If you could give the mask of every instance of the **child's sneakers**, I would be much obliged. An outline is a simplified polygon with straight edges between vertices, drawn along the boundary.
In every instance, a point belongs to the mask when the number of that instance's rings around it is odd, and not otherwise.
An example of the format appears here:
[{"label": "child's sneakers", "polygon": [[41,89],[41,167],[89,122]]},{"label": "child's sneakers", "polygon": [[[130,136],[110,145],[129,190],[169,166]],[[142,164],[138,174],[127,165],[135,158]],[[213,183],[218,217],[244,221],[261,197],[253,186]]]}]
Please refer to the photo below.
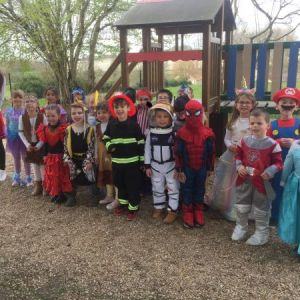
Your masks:
[{"label": "child's sneakers", "polygon": [[14,174],[12,179],[13,179],[12,185],[13,187],[20,186],[22,184],[20,174],[14,173],[16,174]]},{"label": "child's sneakers", "polygon": [[263,229],[264,230],[256,229],[255,233],[246,241],[246,244],[254,246],[260,246],[266,244],[269,240],[269,232],[267,228],[267,230]]},{"label": "child's sneakers", "polygon": [[133,221],[137,219],[137,211],[129,211],[127,214],[127,220],[129,221]]},{"label": "child's sneakers", "polygon": [[114,198],[110,196],[106,196],[104,199],[99,201],[99,204],[107,204],[113,202],[115,199]]},{"label": "child's sneakers", "polygon": [[26,182],[25,183],[26,187],[30,187],[33,186],[33,181],[31,176],[27,176],[26,178]]},{"label": "child's sneakers", "polygon": [[118,199],[114,199],[113,201],[106,205],[106,209],[109,210],[113,210],[118,207],[119,203]]},{"label": "child's sneakers", "polygon": [[0,170],[0,181],[4,181],[6,179],[7,175],[5,170]]},{"label": "child's sneakers", "polygon": [[233,231],[231,239],[234,241],[240,241],[244,239],[247,233],[247,229],[246,231],[242,226],[238,225],[236,225],[234,231]]},{"label": "child's sneakers", "polygon": [[117,216],[121,216],[126,214],[127,212],[127,207],[125,206],[119,205],[121,206],[117,206],[114,210],[114,215]]}]

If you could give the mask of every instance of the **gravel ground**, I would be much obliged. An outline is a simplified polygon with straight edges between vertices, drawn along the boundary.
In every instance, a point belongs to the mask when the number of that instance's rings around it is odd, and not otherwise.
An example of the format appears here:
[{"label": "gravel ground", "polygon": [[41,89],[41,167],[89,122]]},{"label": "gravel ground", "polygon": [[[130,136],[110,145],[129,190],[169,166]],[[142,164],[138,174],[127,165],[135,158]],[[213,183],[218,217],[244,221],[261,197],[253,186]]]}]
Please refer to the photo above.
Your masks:
[{"label": "gravel ground", "polygon": [[[81,191],[79,203],[74,209],[52,204],[47,197],[31,198],[29,188],[11,188],[11,178],[0,185],[0,299],[166,299],[300,299],[299,261],[291,254],[291,248],[283,244],[277,238],[273,228],[270,243],[263,247],[255,248],[247,246],[243,243],[233,243],[230,239],[234,224],[223,220],[214,212],[207,212],[207,223],[204,228],[189,230],[183,228],[180,219],[172,226],[163,225],[161,221],[151,220],[151,198],[143,201],[138,220],[130,223],[121,217],[115,217],[103,208],[89,208],[87,205],[90,194]],[[9,160],[7,169],[13,169]]]}]

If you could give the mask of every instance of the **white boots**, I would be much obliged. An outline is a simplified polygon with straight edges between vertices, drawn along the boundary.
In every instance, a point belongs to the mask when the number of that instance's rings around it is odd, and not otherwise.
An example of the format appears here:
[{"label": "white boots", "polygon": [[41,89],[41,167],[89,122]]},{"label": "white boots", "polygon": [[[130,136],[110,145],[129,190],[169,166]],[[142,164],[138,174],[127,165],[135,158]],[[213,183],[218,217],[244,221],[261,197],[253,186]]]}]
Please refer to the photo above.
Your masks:
[{"label": "white boots", "polygon": [[[269,212],[264,211],[254,208],[255,226],[256,229],[254,234],[245,242],[249,245],[258,246],[263,245],[267,243],[269,239]],[[236,211],[237,215],[236,226],[233,232],[232,236],[232,240],[237,241],[241,241],[246,237],[248,226],[248,215],[251,210],[251,205],[236,205]]]},{"label": "white boots", "polygon": [[251,205],[244,205],[238,204],[240,205],[236,205],[236,225],[231,238],[235,241],[240,241],[244,239],[247,233],[248,225],[248,216],[251,210]]},{"label": "white boots", "polygon": [[269,218],[270,216],[268,211],[263,211],[256,208],[254,210],[255,223],[255,227],[256,229],[254,233],[246,242],[246,244],[250,245],[257,246],[263,245],[267,243],[269,239]]}]

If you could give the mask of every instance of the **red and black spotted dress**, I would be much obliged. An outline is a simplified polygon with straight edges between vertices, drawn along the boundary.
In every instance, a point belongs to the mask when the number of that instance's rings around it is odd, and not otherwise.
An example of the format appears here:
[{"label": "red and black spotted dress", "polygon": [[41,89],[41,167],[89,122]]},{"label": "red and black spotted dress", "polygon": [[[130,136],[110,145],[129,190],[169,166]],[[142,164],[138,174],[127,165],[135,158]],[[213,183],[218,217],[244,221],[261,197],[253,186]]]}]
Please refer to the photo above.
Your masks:
[{"label": "red and black spotted dress", "polygon": [[47,126],[42,124],[38,127],[37,131],[37,135],[40,141],[44,141],[45,145],[46,154],[44,158],[45,170],[45,175],[43,185],[47,193],[51,196],[57,196],[64,192],[72,192],[72,185],[70,179],[70,174],[69,167],[63,163],[64,144],[63,143],[67,124],[58,124],[54,126],[49,125]]}]

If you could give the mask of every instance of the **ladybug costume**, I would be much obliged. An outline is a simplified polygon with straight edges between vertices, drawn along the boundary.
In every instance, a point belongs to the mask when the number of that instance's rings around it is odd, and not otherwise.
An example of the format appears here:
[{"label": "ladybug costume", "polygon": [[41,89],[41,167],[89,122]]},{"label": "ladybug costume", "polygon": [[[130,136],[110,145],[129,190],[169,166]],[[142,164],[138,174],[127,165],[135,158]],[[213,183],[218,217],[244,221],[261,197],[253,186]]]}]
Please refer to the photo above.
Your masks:
[{"label": "ladybug costume", "polygon": [[204,225],[203,202],[205,191],[205,183],[207,175],[207,171],[213,171],[215,152],[215,140],[213,130],[204,126],[202,120],[204,112],[201,103],[196,100],[191,100],[185,105],[186,121],[184,126],[178,130],[176,138],[176,148],[175,152],[176,156],[176,168],[179,173],[183,172],[186,178],[186,179],[183,185],[183,213],[184,225],[191,228],[195,225]]}]

